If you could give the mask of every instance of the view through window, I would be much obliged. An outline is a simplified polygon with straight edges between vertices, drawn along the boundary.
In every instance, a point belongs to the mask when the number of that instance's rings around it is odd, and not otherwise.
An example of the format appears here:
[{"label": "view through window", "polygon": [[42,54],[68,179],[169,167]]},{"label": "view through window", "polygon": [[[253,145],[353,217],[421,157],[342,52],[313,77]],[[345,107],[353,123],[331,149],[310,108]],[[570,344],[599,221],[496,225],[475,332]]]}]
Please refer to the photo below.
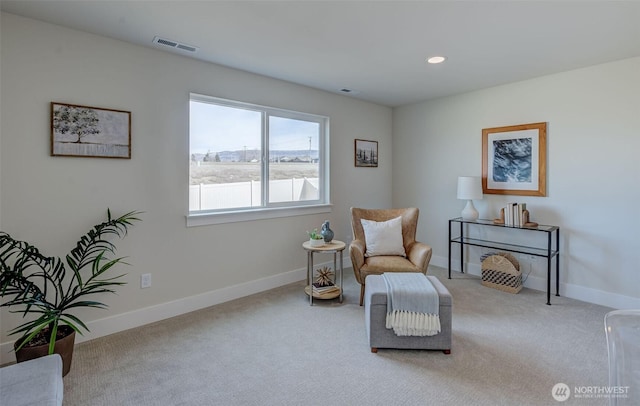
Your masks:
[{"label": "view through window", "polygon": [[213,212],[271,207],[283,207],[325,203],[327,186],[324,172],[326,155],[324,149],[328,118],[324,117],[247,104],[192,94],[190,102],[190,167],[189,212]]}]

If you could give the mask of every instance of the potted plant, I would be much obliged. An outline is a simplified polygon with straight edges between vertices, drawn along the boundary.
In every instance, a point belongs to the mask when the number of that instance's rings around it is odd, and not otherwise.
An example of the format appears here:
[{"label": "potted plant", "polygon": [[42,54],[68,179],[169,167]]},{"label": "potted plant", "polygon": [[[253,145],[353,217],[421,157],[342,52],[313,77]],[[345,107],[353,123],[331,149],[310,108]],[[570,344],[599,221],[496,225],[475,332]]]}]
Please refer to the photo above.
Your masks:
[{"label": "potted plant", "polygon": [[319,247],[323,245],[324,245],[324,238],[322,234],[315,228],[312,232],[307,232],[309,236],[310,240],[309,241],[309,245],[312,247]]},{"label": "potted plant", "polygon": [[8,307],[12,313],[20,313],[29,320],[10,331],[10,334],[23,334],[14,344],[17,362],[24,361],[49,354],[58,353],[63,357],[63,376],[69,372],[75,335],[89,329],[73,312],[78,308],[107,308],[106,304],[89,299],[88,296],[107,292],[115,293],[114,287],[126,284],[121,279],[124,275],[112,276],[107,272],[116,265],[122,262],[124,258],[108,258],[115,253],[115,245],[106,238],[113,235],[123,238],[134,221],[141,220],[136,216],[141,213],[133,211],[113,219],[109,210],[107,210],[107,220],[95,226],[77,242],[76,247],[66,256],[64,261],[58,257],[48,257],[41,254],[37,248],[27,242],[14,239],[8,233],[0,232],[0,297],[8,300],[1,302],[0,307]]}]

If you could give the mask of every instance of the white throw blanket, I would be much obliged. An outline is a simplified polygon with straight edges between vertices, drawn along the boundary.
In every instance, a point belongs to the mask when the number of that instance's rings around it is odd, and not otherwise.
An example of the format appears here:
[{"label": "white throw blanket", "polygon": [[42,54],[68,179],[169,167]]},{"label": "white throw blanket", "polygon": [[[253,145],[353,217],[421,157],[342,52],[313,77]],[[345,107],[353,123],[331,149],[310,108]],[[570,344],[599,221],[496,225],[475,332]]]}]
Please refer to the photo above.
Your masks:
[{"label": "white throw blanket", "polygon": [[383,277],[387,286],[387,305],[386,328],[393,329],[397,336],[432,336],[438,334],[441,330],[439,314],[439,299],[437,291],[430,281],[422,273],[384,273]]}]

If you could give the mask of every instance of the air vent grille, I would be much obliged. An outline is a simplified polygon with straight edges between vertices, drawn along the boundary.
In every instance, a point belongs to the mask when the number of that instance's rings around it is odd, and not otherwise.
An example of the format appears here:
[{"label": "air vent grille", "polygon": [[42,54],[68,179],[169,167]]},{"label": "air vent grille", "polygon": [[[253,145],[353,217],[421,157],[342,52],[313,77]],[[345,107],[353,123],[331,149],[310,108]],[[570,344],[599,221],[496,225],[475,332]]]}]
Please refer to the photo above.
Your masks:
[{"label": "air vent grille", "polygon": [[179,44],[178,43],[177,48],[187,51],[192,52],[196,52],[197,50],[197,48],[195,47],[183,44]]},{"label": "air vent grille", "polygon": [[172,47],[176,47],[178,45],[177,43],[162,39],[159,38],[157,41],[158,44],[164,45]]},{"label": "air vent grille", "polygon": [[184,51],[194,53],[198,51],[198,47],[193,46],[163,38],[157,36],[153,38],[153,43],[167,47]]},{"label": "air vent grille", "polygon": [[360,91],[350,88],[345,87],[338,90],[341,91],[339,92],[346,94],[353,95],[357,95],[361,92]]}]

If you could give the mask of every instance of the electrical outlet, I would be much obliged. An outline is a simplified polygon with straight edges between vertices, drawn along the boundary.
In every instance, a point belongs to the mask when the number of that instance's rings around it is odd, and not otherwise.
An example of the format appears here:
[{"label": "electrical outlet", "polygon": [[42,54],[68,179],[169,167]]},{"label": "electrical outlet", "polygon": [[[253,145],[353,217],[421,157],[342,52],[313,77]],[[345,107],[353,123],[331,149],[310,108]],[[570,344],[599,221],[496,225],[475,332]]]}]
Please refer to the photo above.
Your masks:
[{"label": "electrical outlet", "polygon": [[140,285],[141,289],[147,288],[151,287],[152,283],[151,273],[141,274],[141,281]]}]

